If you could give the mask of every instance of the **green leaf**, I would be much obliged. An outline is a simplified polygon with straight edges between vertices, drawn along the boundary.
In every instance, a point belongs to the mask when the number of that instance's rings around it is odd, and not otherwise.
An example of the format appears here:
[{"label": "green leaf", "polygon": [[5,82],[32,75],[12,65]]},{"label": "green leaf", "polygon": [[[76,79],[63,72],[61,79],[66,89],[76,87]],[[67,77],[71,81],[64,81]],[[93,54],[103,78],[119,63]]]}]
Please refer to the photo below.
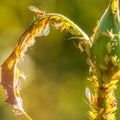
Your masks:
[{"label": "green leaf", "polygon": [[[102,17],[99,23],[98,24],[95,32],[94,35],[92,47],[92,55],[94,60],[95,58],[96,63],[99,64],[105,65],[106,63],[105,64],[104,60],[107,53],[110,58],[110,55],[116,55],[119,59],[120,57],[120,35],[119,37],[120,29],[120,24],[119,9],[118,2],[120,1],[116,0],[111,0],[109,5]],[[111,48],[110,46],[111,44]],[[107,51],[106,49],[107,47]]]}]

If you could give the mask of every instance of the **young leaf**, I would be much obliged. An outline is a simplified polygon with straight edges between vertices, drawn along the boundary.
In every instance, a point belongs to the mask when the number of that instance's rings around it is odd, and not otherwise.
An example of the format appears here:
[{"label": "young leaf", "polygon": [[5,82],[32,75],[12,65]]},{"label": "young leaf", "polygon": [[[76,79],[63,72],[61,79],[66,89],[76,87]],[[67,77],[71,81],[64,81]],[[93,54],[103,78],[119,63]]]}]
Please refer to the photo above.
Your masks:
[{"label": "young leaf", "polygon": [[10,56],[8,58],[2,65],[1,76],[1,83],[5,90],[7,95],[7,100],[5,101],[12,105],[14,109],[26,115],[29,120],[31,120],[31,118],[27,115],[22,106],[22,100],[20,96],[20,71],[17,66],[18,62],[19,64],[20,59],[23,59],[24,55],[24,54],[27,50],[28,47],[34,44],[35,39],[33,38],[38,37],[45,35],[44,36],[48,35],[49,31],[49,24],[52,24],[57,29],[61,31],[65,30],[70,33],[74,36],[79,37],[84,41],[89,40],[88,36],[76,25],[74,23],[64,16],[59,14],[52,13],[50,14],[40,14],[39,18],[35,21],[33,23],[22,35],[20,38],[20,39],[14,50]]}]

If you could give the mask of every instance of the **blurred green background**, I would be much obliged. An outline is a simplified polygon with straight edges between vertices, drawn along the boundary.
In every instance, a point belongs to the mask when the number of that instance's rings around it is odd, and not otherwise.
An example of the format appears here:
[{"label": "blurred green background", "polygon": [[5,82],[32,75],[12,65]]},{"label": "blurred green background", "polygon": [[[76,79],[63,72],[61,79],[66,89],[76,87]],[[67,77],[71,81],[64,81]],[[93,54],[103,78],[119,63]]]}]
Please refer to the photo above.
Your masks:
[{"label": "blurred green background", "polygon": [[[89,107],[87,99],[85,95],[85,88],[91,85],[87,79],[89,76],[89,68],[86,62],[86,57],[85,53],[81,53],[79,49],[75,47],[72,40],[68,40],[68,35],[64,33],[60,33],[51,27],[50,34],[46,37],[36,38],[36,44],[28,50],[24,59],[24,62],[19,64],[20,69],[26,76],[26,80],[21,80],[22,84],[22,88],[21,95],[23,99],[24,107],[28,114],[35,120],[88,120],[88,116],[87,114]],[[7,0],[0,0],[0,63],[1,65],[10,54],[13,50],[20,36],[24,31],[32,22],[34,19],[34,13],[28,10],[28,6],[32,5],[36,6],[42,10],[49,12],[61,13],[69,18],[82,28],[90,37],[98,19],[99,20],[108,4],[108,0],[61,0]],[[15,116],[12,110],[11,106],[4,102],[6,97],[3,89],[0,85],[0,120],[26,120],[25,116]],[[116,91],[118,102],[120,98],[119,90]],[[117,117],[120,118],[119,113],[119,103]]]}]

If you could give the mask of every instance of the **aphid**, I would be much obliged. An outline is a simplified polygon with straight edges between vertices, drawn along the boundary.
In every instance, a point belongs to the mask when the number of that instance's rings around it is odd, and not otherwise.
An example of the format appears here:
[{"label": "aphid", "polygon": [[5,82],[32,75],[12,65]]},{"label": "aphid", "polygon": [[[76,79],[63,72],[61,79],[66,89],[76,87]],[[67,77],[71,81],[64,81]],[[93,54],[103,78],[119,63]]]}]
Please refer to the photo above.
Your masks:
[{"label": "aphid", "polygon": [[108,55],[106,54],[104,58],[105,65],[108,65],[110,60]]},{"label": "aphid", "polygon": [[85,92],[86,96],[88,99],[91,105],[94,101],[94,97],[91,93],[89,88],[87,87]]},{"label": "aphid", "polygon": [[29,6],[28,8],[32,11],[39,16],[42,15],[46,14],[46,12],[44,11],[40,11],[37,7],[33,6]]},{"label": "aphid", "polygon": [[107,66],[101,64],[99,65],[98,65],[100,69],[105,70],[109,69],[107,67]]},{"label": "aphid", "polygon": [[111,11],[114,15],[116,13],[117,9],[117,4],[116,0],[113,0],[113,1],[111,5]]},{"label": "aphid", "polygon": [[91,93],[89,88],[87,87],[85,92],[86,96],[90,101],[91,98]]},{"label": "aphid", "polygon": [[119,61],[119,60],[116,55],[111,57],[111,61],[114,66],[117,66]]},{"label": "aphid", "polygon": [[108,54],[110,54],[112,50],[112,46],[110,42],[108,42],[106,46],[106,50]]}]

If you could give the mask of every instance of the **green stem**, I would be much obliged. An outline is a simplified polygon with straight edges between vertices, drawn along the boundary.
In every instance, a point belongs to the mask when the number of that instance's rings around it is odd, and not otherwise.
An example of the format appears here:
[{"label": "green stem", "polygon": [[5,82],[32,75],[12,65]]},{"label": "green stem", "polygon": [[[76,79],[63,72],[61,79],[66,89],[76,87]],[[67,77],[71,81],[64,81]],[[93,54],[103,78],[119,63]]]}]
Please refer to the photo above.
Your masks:
[{"label": "green stem", "polygon": [[91,120],[116,120],[115,114],[117,109],[117,101],[115,95],[115,91],[117,82],[119,81],[120,75],[120,58],[119,54],[120,50],[120,35],[119,37],[120,30],[120,26],[119,7],[119,0],[110,0],[110,3],[107,9],[101,19],[97,27],[93,37],[93,41],[92,45],[90,49],[91,53],[89,56],[90,59],[88,59],[93,72],[93,77],[90,78],[90,80],[94,89],[94,95],[89,94],[88,99],[89,97],[91,111],[90,109],[89,114]]},{"label": "green stem", "polygon": [[111,71],[112,70],[101,71],[101,70],[97,68],[98,69],[94,69],[94,75],[90,80],[93,86],[95,93],[92,97],[90,106],[91,110],[89,113],[89,115],[91,119],[92,120],[116,120],[115,115],[115,113],[117,109],[117,100],[116,100],[114,92],[116,88],[116,83],[118,82],[119,76],[118,77],[119,73],[118,71],[117,73],[113,75]]}]

